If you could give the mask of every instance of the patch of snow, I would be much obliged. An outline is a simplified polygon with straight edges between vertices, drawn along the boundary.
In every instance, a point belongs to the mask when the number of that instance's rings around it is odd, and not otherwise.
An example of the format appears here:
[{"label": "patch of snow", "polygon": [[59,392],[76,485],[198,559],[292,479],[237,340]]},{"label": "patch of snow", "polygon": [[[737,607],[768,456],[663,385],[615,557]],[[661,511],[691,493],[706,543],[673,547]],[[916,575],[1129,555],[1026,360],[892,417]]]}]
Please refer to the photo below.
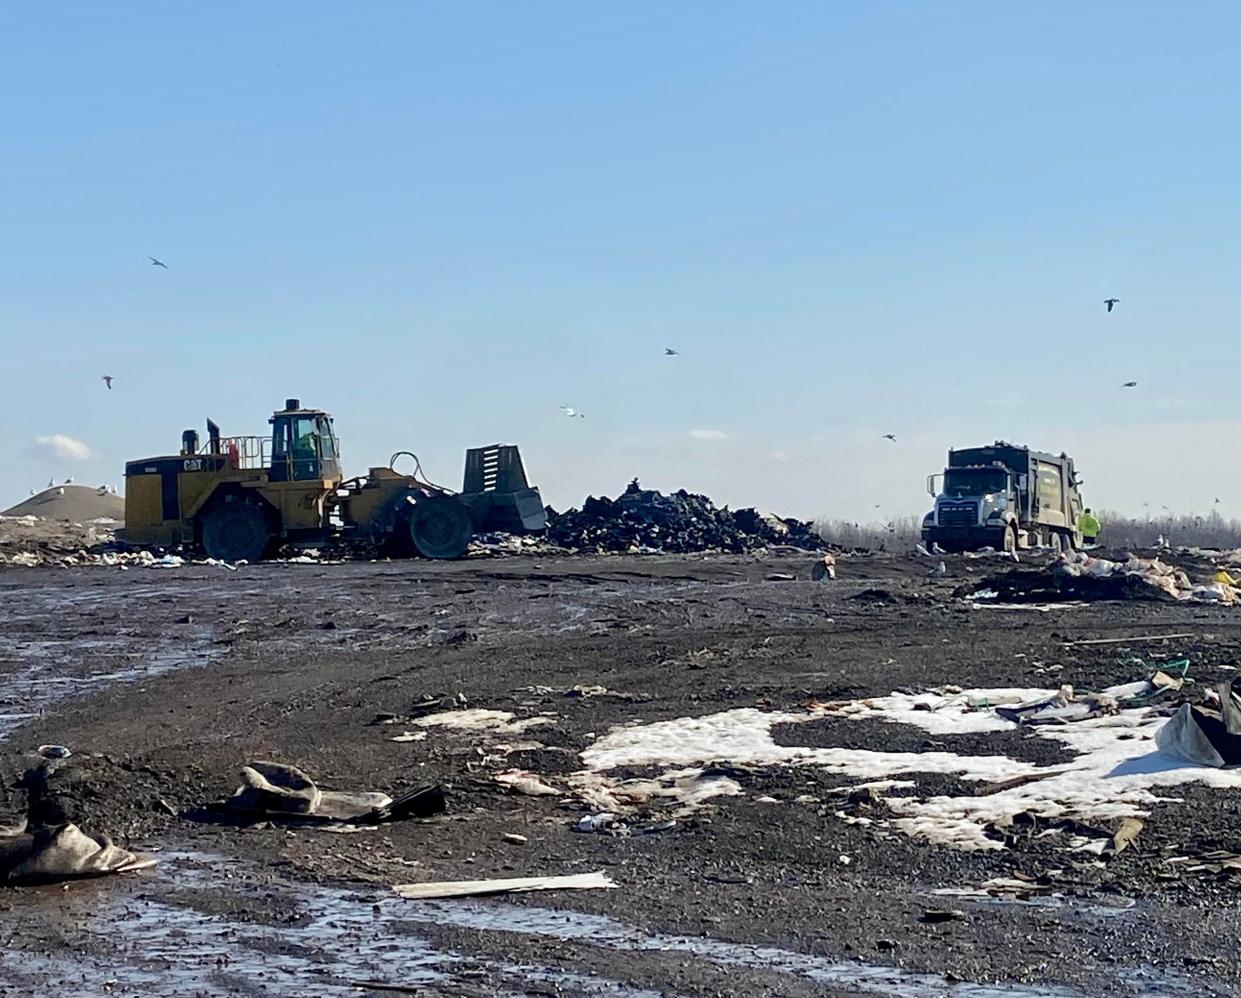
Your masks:
[{"label": "patch of snow", "polygon": [[1188,764],[1158,751],[1153,736],[1166,720],[1143,707],[1063,725],[1033,727],[1032,736],[1055,740],[1077,754],[1074,760],[1046,768],[1000,756],[965,756],[946,751],[896,752],[777,745],[772,736],[773,726],[806,723],[830,717],[903,723],[917,726],[932,736],[1014,730],[1014,726],[990,710],[995,704],[1024,702],[1052,695],[1055,691],[1036,689],[977,689],[953,693],[900,694],[822,705],[797,713],[741,708],[702,717],[633,724],[610,731],[581,754],[590,770],[649,765],[685,766],[723,759],[744,766],[814,766],[839,774],[876,780],[907,773],[944,773],[972,782],[1000,782],[1014,777],[1048,774],[1042,779],[982,796],[887,797],[893,826],[910,835],[961,848],[994,849],[1002,845],[985,833],[985,826],[1027,812],[1048,818],[1065,817],[1097,821],[1144,815],[1162,799],[1153,790],[1190,782],[1241,790],[1241,770],[1222,770]]}]

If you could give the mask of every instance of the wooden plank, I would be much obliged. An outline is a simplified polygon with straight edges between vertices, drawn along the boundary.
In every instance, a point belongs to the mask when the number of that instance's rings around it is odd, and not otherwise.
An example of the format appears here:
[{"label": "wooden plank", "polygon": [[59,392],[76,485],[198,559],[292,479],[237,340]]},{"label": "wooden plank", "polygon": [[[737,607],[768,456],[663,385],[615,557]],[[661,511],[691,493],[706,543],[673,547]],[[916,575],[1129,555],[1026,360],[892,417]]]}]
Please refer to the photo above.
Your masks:
[{"label": "wooden plank", "polygon": [[400,896],[410,900],[490,895],[507,893],[569,889],[614,889],[617,885],[602,871],[588,874],[534,878],[518,878],[449,882],[431,882],[394,885],[393,890]]},{"label": "wooden plank", "polygon": [[1147,641],[1157,641],[1194,638],[1196,635],[1192,633],[1175,633],[1171,634],[1146,635],[1111,638],[1090,639],[1062,642],[1063,647],[1101,645],[1127,643],[1137,643]]}]

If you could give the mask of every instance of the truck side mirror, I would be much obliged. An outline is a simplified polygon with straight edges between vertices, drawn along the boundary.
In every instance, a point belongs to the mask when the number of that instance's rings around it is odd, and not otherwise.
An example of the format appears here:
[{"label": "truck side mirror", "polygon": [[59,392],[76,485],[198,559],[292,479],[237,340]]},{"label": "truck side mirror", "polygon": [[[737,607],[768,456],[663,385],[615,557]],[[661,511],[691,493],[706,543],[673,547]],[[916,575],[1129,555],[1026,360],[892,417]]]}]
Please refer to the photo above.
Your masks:
[{"label": "truck side mirror", "polygon": [[927,490],[929,495],[934,498],[937,495],[936,480],[941,476],[937,475],[930,475],[927,479]]}]

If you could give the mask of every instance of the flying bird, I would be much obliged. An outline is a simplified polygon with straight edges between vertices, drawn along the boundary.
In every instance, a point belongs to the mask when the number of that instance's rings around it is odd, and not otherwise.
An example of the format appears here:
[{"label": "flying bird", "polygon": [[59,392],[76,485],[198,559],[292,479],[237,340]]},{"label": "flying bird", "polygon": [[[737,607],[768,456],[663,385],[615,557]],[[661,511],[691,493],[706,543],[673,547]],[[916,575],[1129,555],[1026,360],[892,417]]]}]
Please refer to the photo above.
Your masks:
[{"label": "flying bird", "polygon": [[161,261],[153,257],[149,257],[152,265],[168,269],[167,265]]},{"label": "flying bird", "polygon": [[1220,503],[1220,500],[1217,496],[1214,500],[1215,505]]},{"label": "flying bird", "polygon": [[1104,301],[1107,308],[1107,312],[1112,312],[1115,305],[1118,304],[1120,299],[1116,298],[1109,298]]},{"label": "flying bird", "polygon": [[586,418],[585,414],[567,405],[561,405],[559,408],[563,411],[566,416],[570,418]]},{"label": "flying bird", "polygon": [[105,383],[108,390],[112,389],[113,376],[108,375],[104,375],[100,377]]},{"label": "flying bird", "polygon": [[883,438],[892,442],[896,442],[896,438],[895,434],[889,433],[883,435]]},{"label": "flying bird", "polygon": [[679,355],[679,351],[669,347],[665,347],[665,356],[675,356]]},{"label": "flying bird", "polygon": [[1132,388],[1137,387],[1138,383],[1137,381],[1129,381],[1122,384],[1122,388]]}]

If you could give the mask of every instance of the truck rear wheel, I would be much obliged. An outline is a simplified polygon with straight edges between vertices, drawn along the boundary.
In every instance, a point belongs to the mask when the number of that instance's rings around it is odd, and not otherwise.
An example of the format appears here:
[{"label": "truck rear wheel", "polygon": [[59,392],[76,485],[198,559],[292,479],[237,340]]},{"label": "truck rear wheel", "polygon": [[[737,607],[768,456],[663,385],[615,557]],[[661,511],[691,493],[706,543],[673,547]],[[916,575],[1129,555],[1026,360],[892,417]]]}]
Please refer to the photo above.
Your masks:
[{"label": "truck rear wheel", "polygon": [[414,546],[420,554],[429,559],[455,559],[464,556],[473,533],[473,523],[469,512],[465,505],[455,498],[437,495],[420,500],[415,506],[409,519],[409,533]]},{"label": "truck rear wheel", "polygon": [[203,520],[202,529],[202,542],[204,550],[209,557],[231,562],[243,560],[256,561],[262,558],[270,542],[270,532],[266,518],[261,510],[251,503],[240,501],[223,503],[209,512]]}]

